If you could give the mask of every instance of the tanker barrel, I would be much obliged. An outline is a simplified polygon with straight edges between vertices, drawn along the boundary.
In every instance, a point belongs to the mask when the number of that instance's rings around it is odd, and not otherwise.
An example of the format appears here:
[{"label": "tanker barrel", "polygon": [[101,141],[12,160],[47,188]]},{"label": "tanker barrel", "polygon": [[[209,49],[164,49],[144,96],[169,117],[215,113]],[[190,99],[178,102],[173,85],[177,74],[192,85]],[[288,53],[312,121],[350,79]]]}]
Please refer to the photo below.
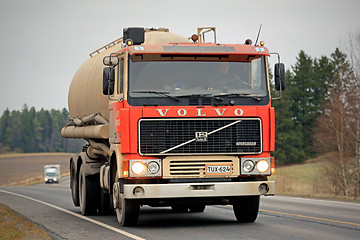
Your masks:
[{"label": "tanker barrel", "polygon": [[108,139],[109,137],[109,125],[91,125],[89,126],[84,126],[80,127],[74,126],[67,126],[61,129],[61,135],[66,138],[76,138],[97,139]]},{"label": "tanker barrel", "polygon": [[[61,131],[62,136],[69,138],[105,139],[109,139],[109,100],[108,96],[103,94],[103,80],[104,60],[106,64],[113,65],[117,63],[116,59],[112,57],[104,59],[105,56],[109,56],[113,53],[119,52],[122,48],[123,43],[122,39],[118,39],[91,54],[92,57],[82,64],[76,73],[70,85],[68,99],[68,107],[73,126],[64,127]],[[149,45],[156,44],[179,43],[192,43],[189,39],[183,37],[175,34],[169,33],[168,29],[138,29],[130,28],[125,31],[128,37],[134,38],[138,44]]]}]

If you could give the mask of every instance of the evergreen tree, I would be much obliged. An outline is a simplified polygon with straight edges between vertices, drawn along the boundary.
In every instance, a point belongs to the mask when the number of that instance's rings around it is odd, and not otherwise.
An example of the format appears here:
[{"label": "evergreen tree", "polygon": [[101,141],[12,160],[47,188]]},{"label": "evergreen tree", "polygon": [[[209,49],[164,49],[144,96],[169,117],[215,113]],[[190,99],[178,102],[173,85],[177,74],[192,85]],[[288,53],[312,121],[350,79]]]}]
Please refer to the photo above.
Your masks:
[{"label": "evergreen tree", "polygon": [[22,149],[21,145],[22,141],[21,130],[21,113],[18,111],[11,111],[10,123],[6,130],[5,129],[5,134],[4,138],[8,145],[12,151],[21,152],[25,151]]},{"label": "evergreen tree", "polygon": [[316,117],[317,113],[317,106],[315,102],[315,97],[316,93],[314,84],[315,82],[315,76],[313,66],[313,60],[307,55],[302,51],[301,51],[297,59],[297,63],[293,69],[294,73],[294,79],[288,84],[289,88],[289,94],[291,95],[289,111],[292,116],[292,119],[295,123],[297,129],[298,129],[297,133],[300,135],[300,139],[302,139],[302,143],[298,143],[303,146],[302,152],[303,150],[305,157],[311,157],[313,139],[312,135],[313,123]]},{"label": "evergreen tree", "polygon": [[[276,136],[275,145],[275,150],[274,155],[276,160],[278,164],[282,165],[295,163],[303,161],[305,158],[303,142],[302,135],[298,128],[297,128],[291,111],[289,110],[292,103],[292,97],[288,86],[287,90],[282,93],[282,98],[279,100],[273,100],[272,103],[275,109],[275,138]],[[294,85],[294,76],[290,71],[286,71],[286,77],[287,85]]]},{"label": "evergreen tree", "polygon": [[32,122],[34,133],[33,139],[34,145],[32,151],[37,152],[44,152],[45,148],[44,144],[42,143],[44,142],[42,136],[42,132],[44,128],[42,126],[40,122],[36,116],[35,117]]},{"label": "evergreen tree", "polygon": [[11,117],[9,109],[6,109],[0,119],[0,153],[3,152],[4,152],[10,149],[8,139],[7,139],[5,134],[7,129],[10,125]]},{"label": "evergreen tree", "polygon": [[314,130],[316,127],[316,120],[324,111],[324,106],[326,102],[329,87],[334,82],[333,73],[334,67],[332,62],[326,57],[322,57],[314,60],[303,51],[300,51],[295,65],[293,68],[293,73],[286,72],[287,89],[283,93],[283,97],[278,101],[273,101],[272,103],[276,110],[276,148],[274,154],[279,164],[289,164],[302,162],[316,154],[316,148],[314,148]]},{"label": "evergreen tree", "polygon": [[69,113],[65,108],[60,111],[52,109],[50,112],[46,110],[42,109],[38,112],[33,107],[29,109],[26,103],[21,111],[13,111],[11,112],[7,109],[0,118],[0,153],[9,152],[61,152],[65,151],[70,152],[77,152],[81,151],[81,147],[84,143],[84,140],[76,139],[65,139],[60,134],[60,129],[68,123]]}]

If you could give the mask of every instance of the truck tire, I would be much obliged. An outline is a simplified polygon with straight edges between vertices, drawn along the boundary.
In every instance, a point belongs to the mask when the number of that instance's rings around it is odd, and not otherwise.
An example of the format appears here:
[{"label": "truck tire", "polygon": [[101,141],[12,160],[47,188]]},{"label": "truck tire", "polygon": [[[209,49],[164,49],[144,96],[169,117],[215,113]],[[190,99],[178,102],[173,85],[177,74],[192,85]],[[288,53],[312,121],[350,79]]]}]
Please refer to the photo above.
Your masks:
[{"label": "truck tire", "polygon": [[118,221],[121,226],[135,226],[137,223],[139,216],[140,211],[140,207],[139,203],[135,200],[128,199],[124,199],[123,193],[120,193],[119,183],[118,182],[114,184],[113,191],[113,196],[114,206],[117,218]]},{"label": "truck tire", "polygon": [[71,161],[70,166],[70,185],[73,202],[75,206],[79,206],[79,184],[78,179],[76,173],[75,166],[73,161]]},{"label": "truck tire", "polygon": [[238,197],[234,200],[233,205],[234,215],[235,213],[236,218],[239,223],[252,222],[256,220],[258,213],[259,208],[260,196],[244,196],[242,197]]},{"label": "truck tire", "polygon": [[95,215],[97,211],[97,209],[98,203],[97,205],[98,184],[95,177],[93,176],[85,176],[84,169],[84,165],[81,165],[80,169],[79,178],[79,196],[80,210],[83,215]]},{"label": "truck tire", "polygon": [[199,204],[193,204],[189,206],[190,213],[191,212],[204,212],[206,205],[202,203],[197,203]]},{"label": "truck tire", "polygon": [[99,209],[99,215],[110,215],[114,213],[114,212],[110,204],[110,194],[106,192],[101,188],[100,193],[100,197],[99,206],[98,211]]}]

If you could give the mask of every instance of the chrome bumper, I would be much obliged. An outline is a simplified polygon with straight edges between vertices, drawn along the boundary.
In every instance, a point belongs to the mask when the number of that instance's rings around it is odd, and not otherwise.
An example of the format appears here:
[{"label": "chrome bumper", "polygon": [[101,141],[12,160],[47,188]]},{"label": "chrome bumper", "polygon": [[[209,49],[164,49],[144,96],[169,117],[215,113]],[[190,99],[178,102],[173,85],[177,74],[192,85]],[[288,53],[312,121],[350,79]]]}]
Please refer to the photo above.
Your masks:
[{"label": "chrome bumper", "polygon": [[[220,182],[198,183],[184,183],[162,184],[124,184],[124,199],[135,199],[180,198],[216,197],[250,196],[259,195],[274,195],[275,191],[275,181],[258,181],[254,182]],[[261,193],[259,190],[260,185],[265,186],[261,184],[266,184],[268,188],[267,193]],[[143,193],[139,194],[139,189],[141,193],[143,188]]]}]

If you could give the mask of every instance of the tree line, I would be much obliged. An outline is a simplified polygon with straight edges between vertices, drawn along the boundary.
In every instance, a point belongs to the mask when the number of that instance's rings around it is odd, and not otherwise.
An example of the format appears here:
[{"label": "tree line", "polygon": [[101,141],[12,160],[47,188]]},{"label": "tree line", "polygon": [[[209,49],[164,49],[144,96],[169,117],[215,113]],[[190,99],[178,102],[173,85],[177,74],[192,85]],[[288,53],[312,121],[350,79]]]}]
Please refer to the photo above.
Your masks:
[{"label": "tree line", "polygon": [[[296,64],[292,67],[292,71],[286,71],[287,85],[287,90],[283,92],[282,99],[272,102],[276,112],[276,149],[274,154],[277,164],[284,165],[301,163],[308,159],[321,156],[324,168],[323,175],[331,190],[336,195],[360,197],[360,191],[360,60],[360,51],[351,51],[349,57],[337,48],[329,57],[325,56],[313,59],[303,51],[299,53]],[[359,47],[351,45],[350,50],[359,49]]]},{"label": "tree line", "polygon": [[42,109],[40,111],[36,111],[34,107],[29,108],[25,103],[21,111],[9,111],[7,108],[3,113],[0,119],[0,153],[5,153],[14,152],[21,153],[44,152],[79,152],[83,143],[81,140],[70,139],[66,139],[61,136],[60,133],[61,128],[67,124],[69,120],[69,112],[65,108],[60,111],[52,109],[50,111]]}]

